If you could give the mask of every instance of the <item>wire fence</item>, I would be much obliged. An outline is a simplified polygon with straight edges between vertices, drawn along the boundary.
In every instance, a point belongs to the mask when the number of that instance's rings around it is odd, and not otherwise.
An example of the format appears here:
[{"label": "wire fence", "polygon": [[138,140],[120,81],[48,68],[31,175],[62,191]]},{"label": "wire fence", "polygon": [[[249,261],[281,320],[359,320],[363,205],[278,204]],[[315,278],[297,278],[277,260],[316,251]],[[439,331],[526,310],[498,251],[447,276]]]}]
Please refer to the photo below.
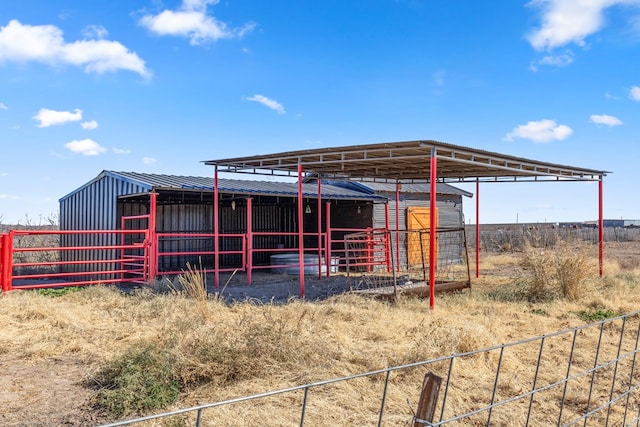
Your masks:
[{"label": "wire fence", "polygon": [[[530,225],[504,224],[506,225],[482,225],[480,229],[480,249],[491,252],[507,252],[521,250],[527,245],[535,247],[553,247],[559,242],[584,242],[597,244],[599,237],[597,228],[591,227],[558,227],[550,224]],[[603,236],[605,242],[629,242],[640,241],[640,227],[604,227]],[[466,227],[470,246],[475,247],[475,240],[476,230],[474,226]]]},{"label": "wire fence", "polygon": [[[362,232],[346,234],[344,238],[345,252],[345,267],[350,289],[370,293],[394,292],[399,285],[403,293],[420,293],[422,289],[428,290],[430,259],[430,229],[422,229],[393,231],[372,229]],[[437,228],[436,233],[436,249],[433,257],[436,263],[435,287],[439,290],[455,290],[471,287],[465,228]]]},{"label": "wire fence", "polygon": [[[362,406],[367,406],[371,415],[365,420],[359,419],[358,425],[457,426],[461,425],[538,426],[639,426],[640,422],[640,372],[637,365],[640,333],[640,310],[632,313],[569,329],[514,342],[390,368],[212,403],[106,425],[110,427],[130,425],[169,425],[179,419],[182,424],[199,426],[269,424],[268,420],[256,418],[252,411],[262,405],[273,405],[271,410],[289,412],[290,425],[319,425],[323,423],[316,417],[332,409],[317,404],[327,404],[319,397],[334,388],[354,385],[352,398],[332,402],[336,405],[351,405],[353,413],[362,413]],[[441,385],[427,403],[432,407],[433,419],[422,419],[402,408],[402,402],[418,400],[418,396],[403,396],[395,385],[414,377],[416,372],[441,378]],[[364,402],[356,393],[362,387],[379,389],[380,401]]]}]

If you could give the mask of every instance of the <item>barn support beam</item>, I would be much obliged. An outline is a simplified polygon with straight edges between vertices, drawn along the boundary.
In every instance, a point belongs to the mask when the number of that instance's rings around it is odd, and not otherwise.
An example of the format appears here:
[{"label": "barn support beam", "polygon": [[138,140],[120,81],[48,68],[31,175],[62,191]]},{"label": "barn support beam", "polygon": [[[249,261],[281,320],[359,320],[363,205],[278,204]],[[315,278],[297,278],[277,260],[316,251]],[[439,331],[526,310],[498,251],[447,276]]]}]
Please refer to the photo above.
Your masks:
[{"label": "barn support beam", "polygon": [[437,214],[436,203],[437,197],[436,193],[437,167],[437,152],[435,147],[431,147],[430,168],[430,234],[429,275],[430,307],[432,311],[435,307],[435,276],[437,259],[436,254],[436,240]]},{"label": "barn support beam", "polygon": [[304,202],[302,186],[303,182],[302,175],[302,165],[299,161],[297,169],[298,177],[298,238],[299,242],[298,246],[299,258],[299,276],[300,294],[300,298],[304,298],[304,287],[305,283],[304,270],[304,223],[303,225],[304,210],[303,206]]},{"label": "barn support beam", "polygon": [[327,266],[327,277],[331,276],[330,275],[332,257],[331,248],[332,250],[331,235],[331,229],[330,214],[331,202],[325,202],[325,255],[325,263]]},{"label": "barn support beam", "polygon": [[[322,215],[321,192],[321,177],[322,176],[318,175],[317,180],[317,236],[318,258],[318,278],[321,279],[322,277]],[[329,269],[329,264],[327,264],[327,273]]]},{"label": "barn support beam", "polygon": [[150,203],[148,223],[148,237],[149,241],[148,248],[148,254],[149,262],[148,266],[149,272],[148,283],[153,284],[158,274],[158,244],[156,224],[157,224],[157,193],[153,190],[150,194]]},{"label": "barn support beam", "polygon": [[401,261],[400,254],[400,246],[399,227],[400,219],[399,215],[400,201],[400,192],[401,186],[399,182],[400,181],[396,181],[396,186],[395,199],[396,203],[395,208],[395,227],[396,259],[396,271],[401,271],[400,259]]},{"label": "barn support beam", "polygon": [[390,228],[389,211],[389,206],[388,202],[385,202],[385,259],[387,267],[387,272],[389,273],[391,272],[392,264],[391,256],[390,247],[391,242],[389,232]]},{"label": "barn support beam", "polygon": [[253,229],[252,220],[252,198],[247,196],[246,203],[246,258],[247,284],[251,286],[252,282],[253,254],[253,234],[252,227]]},{"label": "barn support beam", "polygon": [[218,167],[216,164],[214,168],[213,205],[213,223],[214,245],[214,276],[215,285],[216,289],[219,288],[220,280],[219,269],[220,265],[219,256],[219,199],[218,176]]},{"label": "barn support beam", "polygon": [[475,249],[476,271],[476,278],[480,278],[480,200],[480,183],[479,179],[476,179],[476,216],[475,245]]},{"label": "barn support beam", "polygon": [[601,175],[598,182],[598,191],[599,195],[598,206],[598,242],[599,264],[599,276],[603,277],[604,250],[604,239],[603,216],[603,178]]}]

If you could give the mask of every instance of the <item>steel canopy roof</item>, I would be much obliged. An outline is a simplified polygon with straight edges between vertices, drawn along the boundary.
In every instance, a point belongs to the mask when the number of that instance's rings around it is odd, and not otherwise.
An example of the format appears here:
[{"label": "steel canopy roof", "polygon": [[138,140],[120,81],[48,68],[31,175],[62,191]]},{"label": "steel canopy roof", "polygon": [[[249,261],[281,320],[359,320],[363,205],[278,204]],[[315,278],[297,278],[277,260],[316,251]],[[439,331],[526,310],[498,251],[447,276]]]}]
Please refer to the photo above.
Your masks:
[{"label": "steel canopy roof", "polygon": [[600,180],[609,172],[543,162],[430,140],[394,142],[303,150],[261,155],[204,161],[205,165],[212,165],[222,172],[245,173],[281,176],[297,176],[298,165],[301,165],[305,173],[316,173],[323,176],[345,178],[364,181],[395,182],[417,182],[429,180],[430,161],[433,155],[437,160],[437,176],[439,182],[514,181],[591,181]]}]

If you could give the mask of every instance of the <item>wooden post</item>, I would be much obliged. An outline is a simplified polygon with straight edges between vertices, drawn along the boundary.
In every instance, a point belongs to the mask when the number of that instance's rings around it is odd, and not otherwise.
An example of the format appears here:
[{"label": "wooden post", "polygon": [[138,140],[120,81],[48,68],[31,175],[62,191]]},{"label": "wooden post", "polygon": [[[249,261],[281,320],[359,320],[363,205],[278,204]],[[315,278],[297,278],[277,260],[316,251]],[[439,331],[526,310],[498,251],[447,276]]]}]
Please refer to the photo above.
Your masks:
[{"label": "wooden post", "polygon": [[440,386],[443,379],[430,372],[425,375],[423,382],[421,393],[417,411],[414,418],[414,427],[421,427],[425,426],[425,422],[432,423],[434,417]]}]

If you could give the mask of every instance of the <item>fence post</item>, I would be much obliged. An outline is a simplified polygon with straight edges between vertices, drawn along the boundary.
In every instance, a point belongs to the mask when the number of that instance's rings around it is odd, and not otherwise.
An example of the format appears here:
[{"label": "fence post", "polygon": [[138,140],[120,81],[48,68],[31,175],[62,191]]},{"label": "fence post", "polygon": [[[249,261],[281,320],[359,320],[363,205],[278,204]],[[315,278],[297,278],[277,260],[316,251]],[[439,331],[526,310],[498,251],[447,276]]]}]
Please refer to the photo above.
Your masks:
[{"label": "fence post", "polygon": [[417,411],[414,417],[414,427],[420,427],[425,425],[425,423],[432,423],[438,398],[440,386],[442,381],[442,378],[430,372],[425,375],[423,382],[421,393]]},{"label": "fence post", "polygon": [[0,234],[0,288],[4,294],[6,292],[6,288],[4,275],[5,261],[5,234]]},{"label": "fence post", "polygon": [[150,200],[149,215],[147,223],[148,229],[148,252],[147,256],[149,260],[149,272],[148,281],[150,286],[153,286],[155,280],[158,274],[158,262],[159,264],[158,255],[159,254],[158,247],[158,238],[156,230],[157,206],[157,193],[151,191],[150,196]]},{"label": "fence post", "polygon": [[245,245],[246,253],[246,258],[245,260],[246,264],[247,284],[252,285],[253,254],[253,225],[252,218],[253,214],[252,203],[252,198],[247,196],[246,203],[246,247]]},{"label": "fence post", "polygon": [[2,265],[0,269],[0,280],[2,288],[2,292],[5,293],[12,290],[13,248],[13,231],[11,231],[7,234],[0,235],[2,242],[0,252],[0,264]]}]

